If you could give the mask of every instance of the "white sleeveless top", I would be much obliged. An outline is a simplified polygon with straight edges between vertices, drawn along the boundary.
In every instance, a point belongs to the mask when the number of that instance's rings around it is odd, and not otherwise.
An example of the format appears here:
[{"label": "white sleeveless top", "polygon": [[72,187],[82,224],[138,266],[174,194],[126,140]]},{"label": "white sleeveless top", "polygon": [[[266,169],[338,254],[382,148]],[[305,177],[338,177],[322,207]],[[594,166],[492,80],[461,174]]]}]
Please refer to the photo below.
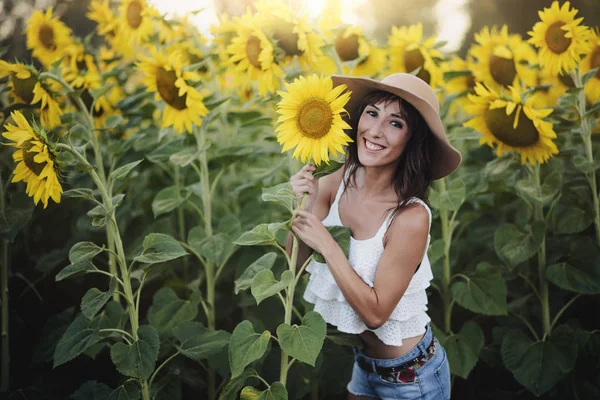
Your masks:
[{"label": "white sleeveless top", "polygon": [[[404,294],[386,322],[377,329],[369,329],[347,302],[337,284],[326,263],[321,263],[311,259],[306,269],[311,275],[303,297],[307,301],[315,305],[314,310],[320,313],[326,322],[336,326],[339,331],[354,334],[358,334],[367,330],[372,330],[385,345],[400,346],[403,339],[417,336],[425,332],[426,326],[430,319],[426,312],[428,299],[425,291],[433,277],[427,251],[431,238],[429,233],[428,238],[420,267],[413,276]],[[369,286],[373,287],[376,270],[383,251],[383,237],[391,221],[391,212],[375,235],[371,239],[357,240],[351,237],[349,249],[349,263],[356,272]],[[344,189],[344,180],[342,180],[327,217],[321,222],[326,226],[342,225],[339,213],[338,204]],[[410,198],[407,203],[417,202],[423,205],[429,213],[429,228],[431,228],[431,212],[426,203],[417,198]]]}]

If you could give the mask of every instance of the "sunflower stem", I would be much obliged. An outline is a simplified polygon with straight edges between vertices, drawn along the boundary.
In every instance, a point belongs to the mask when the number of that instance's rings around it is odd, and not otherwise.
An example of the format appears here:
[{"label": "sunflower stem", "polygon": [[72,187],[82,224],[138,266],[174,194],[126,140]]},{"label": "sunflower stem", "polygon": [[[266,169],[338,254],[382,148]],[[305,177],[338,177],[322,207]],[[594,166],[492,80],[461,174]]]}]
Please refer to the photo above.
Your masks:
[{"label": "sunflower stem", "polygon": [[[451,278],[450,255],[451,234],[450,229],[450,223],[447,209],[441,208],[440,211],[440,218],[442,234],[442,238],[444,242],[444,250],[443,269],[441,291],[444,308],[444,333],[451,333],[451,320],[452,298],[450,288]],[[446,192],[446,183],[444,177],[438,181],[440,194]]]},{"label": "sunflower stem", "polygon": [[[537,255],[538,266],[539,294],[541,306],[543,330],[544,336],[549,335],[552,327],[550,316],[549,286],[546,274],[546,239],[544,234],[540,248]],[[536,162],[533,172],[534,183],[538,194],[541,194],[540,164]],[[543,210],[543,205],[535,203],[535,220],[543,222],[545,221]]]},{"label": "sunflower stem", "polygon": [[[1,329],[2,349],[2,360],[1,365],[2,369],[1,376],[1,391],[6,394],[9,390],[9,381],[10,355],[9,338],[9,298],[8,275],[8,242],[5,237],[0,240],[0,252],[1,256],[0,275],[2,310],[2,325]],[[4,215],[5,208],[4,189],[2,182],[1,169],[0,172],[0,215]]]},{"label": "sunflower stem", "polygon": [[[186,237],[185,232],[185,218],[184,209],[181,205],[177,208],[177,212],[179,240],[185,241]],[[174,172],[174,176],[175,184],[179,194],[182,186],[183,186],[179,166],[175,166]],[[188,258],[184,256],[183,260],[184,274],[184,278],[187,279],[188,275]]]}]

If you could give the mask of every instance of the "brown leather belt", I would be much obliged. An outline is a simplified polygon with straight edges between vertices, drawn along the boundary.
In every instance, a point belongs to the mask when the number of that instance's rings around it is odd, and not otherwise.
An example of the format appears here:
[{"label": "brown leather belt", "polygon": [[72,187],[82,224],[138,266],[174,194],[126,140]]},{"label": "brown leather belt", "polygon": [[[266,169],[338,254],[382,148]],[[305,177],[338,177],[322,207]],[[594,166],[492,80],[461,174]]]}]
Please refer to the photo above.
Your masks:
[{"label": "brown leather belt", "polygon": [[431,342],[427,348],[427,354],[420,354],[419,356],[400,365],[389,367],[384,367],[376,366],[373,369],[373,363],[359,355],[357,358],[357,360],[359,367],[368,372],[374,372],[378,374],[386,374],[396,372],[412,367],[421,366],[435,354],[436,345],[436,341],[434,337]]}]

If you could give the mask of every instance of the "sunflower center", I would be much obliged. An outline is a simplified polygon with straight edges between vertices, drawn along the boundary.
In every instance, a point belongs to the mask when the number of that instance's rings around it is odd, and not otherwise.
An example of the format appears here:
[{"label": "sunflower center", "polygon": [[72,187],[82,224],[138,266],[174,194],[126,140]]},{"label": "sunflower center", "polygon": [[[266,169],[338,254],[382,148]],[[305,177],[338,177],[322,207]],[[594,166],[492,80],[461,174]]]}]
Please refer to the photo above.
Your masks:
[{"label": "sunflower center", "polygon": [[176,73],[173,71],[168,71],[163,68],[159,68],[156,75],[156,81],[158,92],[166,103],[178,110],[182,110],[186,108],[186,103],[187,93],[180,97],[178,93],[179,88],[174,85],[177,79]]},{"label": "sunflower center", "polygon": [[557,54],[561,54],[567,50],[571,44],[572,40],[573,39],[565,37],[565,31],[560,28],[565,24],[560,21],[549,26],[545,36],[545,41],[548,47],[553,53]]},{"label": "sunflower center", "polygon": [[50,50],[55,50],[56,48],[56,44],[54,38],[54,32],[52,28],[48,25],[43,25],[39,30],[39,39],[41,43],[42,43],[44,47]]},{"label": "sunflower center", "polygon": [[331,127],[333,117],[331,109],[329,105],[325,100],[317,98],[310,98],[301,105],[297,118],[298,126],[303,136],[314,139],[318,139],[327,135]]},{"label": "sunflower center", "polygon": [[143,18],[141,14],[142,10],[142,6],[139,1],[134,1],[129,4],[127,11],[127,22],[131,28],[136,29],[141,25]]},{"label": "sunflower center", "polygon": [[425,82],[430,83],[431,76],[429,72],[424,68],[424,64],[425,60],[420,50],[419,49],[415,49],[409,51],[404,54],[404,61],[407,71],[411,72],[415,70],[420,67],[421,68],[416,76],[420,78]]},{"label": "sunflower center", "polygon": [[32,74],[29,78],[23,79],[16,78],[16,74],[13,74],[11,78],[13,85],[15,93],[17,96],[27,103],[30,104],[34,97],[33,89],[34,89],[37,82],[37,78]]},{"label": "sunflower center", "polygon": [[246,46],[246,53],[248,58],[250,62],[254,67],[258,69],[262,69],[260,64],[259,57],[261,50],[260,43],[260,39],[252,34],[248,40]]},{"label": "sunflower center", "polygon": [[[600,67],[600,47],[597,47],[594,51],[590,57],[590,69],[597,68],[595,67]],[[600,79],[600,70],[598,70],[595,75],[596,79]]]},{"label": "sunflower center", "polygon": [[298,34],[293,32],[293,25],[287,23],[282,20],[274,25],[273,31],[273,35],[276,40],[279,47],[284,51],[286,55],[290,56],[299,55],[303,53],[298,47],[298,41],[299,39]]},{"label": "sunflower center", "polygon": [[354,34],[344,38],[341,34],[337,36],[334,42],[335,49],[341,60],[343,62],[354,60],[359,57],[358,48],[359,48],[358,37],[356,34]]},{"label": "sunflower center", "polygon": [[34,157],[39,153],[29,152],[29,150],[35,145],[30,141],[28,141],[23,144],[23,161],[29,170],[33,172],[37,176],[39,176],[45,167],[46,163],[38,163],[34,161]]},{"label": "sunflower center", "polygon": [[493,79],[498,83],[506,87],[513,84],[514,79],[517,73],[515,66],[514,60],[501,57],[492,54],[489,58],[489,63],[490,73]]},{"label": "sunflower center", "polygon": [[484,119],[487,126],[493,135],[500,141],[505,144],[515,147],[527,147],[538,143],[539,134],[532,121],[522,111],[519,115],[517,130],[513,128],[514,118],[514,114],[506,115],[505,108],[499,109],[487,110],[484,115]]}]

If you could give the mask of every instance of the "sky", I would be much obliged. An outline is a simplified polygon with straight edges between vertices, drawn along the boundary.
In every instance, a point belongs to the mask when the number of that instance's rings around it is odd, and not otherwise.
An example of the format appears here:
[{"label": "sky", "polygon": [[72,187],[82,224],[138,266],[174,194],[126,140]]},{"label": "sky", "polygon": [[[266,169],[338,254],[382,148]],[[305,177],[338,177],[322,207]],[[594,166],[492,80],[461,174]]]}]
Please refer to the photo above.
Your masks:
[{"label": "sky", "polygon": [[[438,40],[449,42],[440,50],[450,53],[458,50],[470,24],[470,16],[465,8],[468,0],[439,0],[435,9],[435,13],[438,21]],[[188,12],[203,9],[203,11],[194,16],[190,16],[190,20],[194,22],[202,33],[210,37],[209,26],[218,22],[215,10],[213,0],[149,0],[162,13],[182,15]],[[348,4],[341,16],[344,23],[359,25],[361,20],[355,10],[361,5],[369,0],[343,0],[344,4]],[[324,6],[324,0],[303,0],[302,5],[303,11],[307,13],[312,17],[317,17]]]}]

